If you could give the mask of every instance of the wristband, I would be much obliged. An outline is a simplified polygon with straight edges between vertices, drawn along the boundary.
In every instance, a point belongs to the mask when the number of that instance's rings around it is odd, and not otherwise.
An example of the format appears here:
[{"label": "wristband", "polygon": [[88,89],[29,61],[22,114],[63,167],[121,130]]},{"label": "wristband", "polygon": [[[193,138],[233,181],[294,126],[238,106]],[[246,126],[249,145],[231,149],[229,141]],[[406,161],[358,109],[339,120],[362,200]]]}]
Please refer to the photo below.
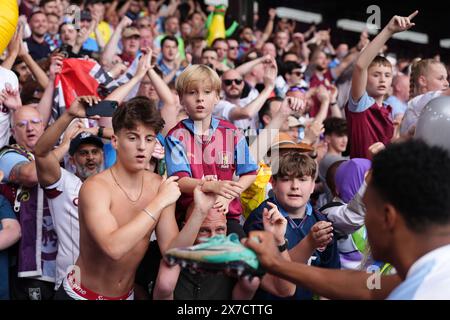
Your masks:
[{"label": "wristband", "polygon": [[284,239],[285,241],[283,245],[279,245],[278,248],[279,252],[283,252],[287,250],[288,246],[288,239],[286,238]]},{"label": "wristband", "polygon": [[154,217],[152,213],[145,208],[142,210],[156,223],[157,221],[155,217]]},{"label": "wristband", "polygon": [[100,138],[104,137],[103,136],[103,132],[104,128],[103,126],[99,126],[97,136]]}]

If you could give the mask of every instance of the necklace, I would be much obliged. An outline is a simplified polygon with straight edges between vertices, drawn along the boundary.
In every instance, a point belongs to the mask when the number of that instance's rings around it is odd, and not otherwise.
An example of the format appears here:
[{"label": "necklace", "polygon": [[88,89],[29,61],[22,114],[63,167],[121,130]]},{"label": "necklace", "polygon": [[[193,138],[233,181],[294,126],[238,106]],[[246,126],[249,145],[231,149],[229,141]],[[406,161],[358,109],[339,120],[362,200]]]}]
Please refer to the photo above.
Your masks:
[{"label": "necklace", "polygon": [[112,168],[110,168],[110,171],[113,178],[118,187],[119,187],[128,199],[130,202],[135,203],[139,200],[142,194],[143,190],[143,183],[144,177],[142,176],[141,190],[139,195],[137,199],[135,200],[131,199],[127,192],[126,192],[118,182],[116,178],[113,173]]}]

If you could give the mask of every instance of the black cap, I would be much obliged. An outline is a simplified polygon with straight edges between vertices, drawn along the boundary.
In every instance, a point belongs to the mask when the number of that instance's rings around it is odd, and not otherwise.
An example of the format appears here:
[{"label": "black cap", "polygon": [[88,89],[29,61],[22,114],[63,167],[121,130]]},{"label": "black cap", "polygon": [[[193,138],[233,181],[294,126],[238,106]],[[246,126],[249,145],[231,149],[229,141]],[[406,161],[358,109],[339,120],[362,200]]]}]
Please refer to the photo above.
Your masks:
[{"label": "black cap", "polygon": [[86,10],[82,10],[80,14],[80,21],[91,21],[92,19],[92,17],[90,11]]},{"label": "black cap", "polygon": [[98,146],[99,148],[103,148],[103,144],[102,140],[98,137],[94,135],[89,132],[82,132],[79,134],[71,141],[69,151],[69,153],[72,157],[74,154],[80,146],[82,144],[92,144]]}]

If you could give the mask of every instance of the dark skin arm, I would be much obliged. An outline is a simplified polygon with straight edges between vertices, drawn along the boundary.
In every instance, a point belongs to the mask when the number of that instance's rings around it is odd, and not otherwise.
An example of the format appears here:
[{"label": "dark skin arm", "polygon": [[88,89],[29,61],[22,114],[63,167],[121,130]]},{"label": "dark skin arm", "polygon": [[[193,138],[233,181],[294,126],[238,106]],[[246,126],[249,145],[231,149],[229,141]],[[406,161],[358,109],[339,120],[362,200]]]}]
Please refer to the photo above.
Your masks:
[{"label": "dark skin arm", "polygon": [[341,270],[337,270],[314,267],[299,263],[289,261],[282,259],[276,249],[274,238],[272,234],[262,231],[254,231],[249,233],[249,238],[244,240],[244,244],[255,252],[258,256],[259,260],[268,272],[312,291],[322,296],[332,299],[385,299],[392,291],[396,287],[402,282],[398,275],[381,276],[380,281],[380,289],[369,290],[368,285],[368,279],[373,275],[362,271]]}]

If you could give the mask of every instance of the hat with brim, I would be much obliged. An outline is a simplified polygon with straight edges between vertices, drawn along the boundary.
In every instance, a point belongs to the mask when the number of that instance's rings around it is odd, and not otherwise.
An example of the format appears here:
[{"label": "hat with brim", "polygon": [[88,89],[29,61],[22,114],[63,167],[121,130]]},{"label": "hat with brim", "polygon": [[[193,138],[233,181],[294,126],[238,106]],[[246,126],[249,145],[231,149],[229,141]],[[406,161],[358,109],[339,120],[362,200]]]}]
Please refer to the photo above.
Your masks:
[{"label": "hat with brim", "polygon": [[309,152],[314,151],[314,149],[311,145],[304,143],[298,143],[294,141],[292,137],[287,134],[287,133],[282,132],[280,133],[279,133],[271,147],[269,151],[277,149],[279,150],[283,150],[290,149],[301,152]]},{"label": "hat with brim", "polygon": [[140,38],[140,33],[138,29],[134,27],[126,27],[122,33],[122,38],[129,38],[133,36],[139,36]]}]

